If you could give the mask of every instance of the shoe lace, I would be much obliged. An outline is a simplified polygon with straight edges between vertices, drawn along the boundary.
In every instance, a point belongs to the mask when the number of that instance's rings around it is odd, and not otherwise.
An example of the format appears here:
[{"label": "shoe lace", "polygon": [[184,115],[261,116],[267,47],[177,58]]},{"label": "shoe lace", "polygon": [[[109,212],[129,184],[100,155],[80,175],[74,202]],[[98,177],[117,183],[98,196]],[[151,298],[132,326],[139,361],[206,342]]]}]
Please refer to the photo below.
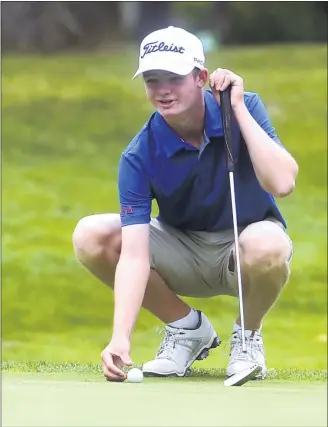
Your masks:
[{"label": "shoe lace", "polygon": [[240,333],[236,331],[232,335],[223,348],[224,350],[230,343],[230,353],[223,355],[231,356],[233,352],[233,358],[244,358],[251,357],[252,359],[256,359],[258,352],[262,350],[262,346],[260,342],[260,338],[256,334],[245,337],[246,351],[246,355],[243,351],[241,332]]},{"label": "shoe lace", "polygon": [[160,327],[158,328],[157,329],[158,335],[164,335],[164,337],[161,343],[158,351],[156,357],[159,358],[163,358],[170,359],[173,351],[175,347],[178,340],[177,335],[179,335],[179,331],[178,330],[173,332],[169,330],[164,327]]}]

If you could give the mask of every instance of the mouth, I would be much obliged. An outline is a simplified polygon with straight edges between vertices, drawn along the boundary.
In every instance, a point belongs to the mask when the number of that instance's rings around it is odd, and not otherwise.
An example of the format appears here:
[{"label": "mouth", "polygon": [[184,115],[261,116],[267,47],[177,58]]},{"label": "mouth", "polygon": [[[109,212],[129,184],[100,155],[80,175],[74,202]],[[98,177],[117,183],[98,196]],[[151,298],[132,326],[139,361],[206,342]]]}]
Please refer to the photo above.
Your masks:
[{"label": "mouth", "polygon": [[170,108],[172,106],[175,101],[173,100],[159,100],[157,101],[159,105],[163,108]]}]

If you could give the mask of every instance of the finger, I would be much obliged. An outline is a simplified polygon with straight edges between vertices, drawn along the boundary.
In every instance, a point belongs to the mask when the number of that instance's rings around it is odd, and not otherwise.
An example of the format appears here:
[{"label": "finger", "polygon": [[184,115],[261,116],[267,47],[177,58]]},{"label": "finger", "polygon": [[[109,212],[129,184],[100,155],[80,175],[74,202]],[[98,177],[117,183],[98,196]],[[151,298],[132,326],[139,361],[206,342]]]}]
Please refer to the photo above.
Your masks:
[{"label": "finger", "polygon": [[[123,367],[126,366],[131,366],[132,364],[132,362],[128,354],[123,354],[125,355],[118,356],[114,355],[112,356],[113,358],[114,365],[118,368],[122,370]],[[127,375],[122,371],[125,376]]]},{"label": "finger", "polygon": [[215,88],[217,91],[221,90],[222,85],[225,79],[225,75],[226,74],[222,73],[218,75],[215,80]]},{"label": "finger", "polygon": [[212,74],[210,78],[210,87],[213,88],[214,88],[215,84],[215,76]]},{"label": "finger", "polygon": [[126,379],[121,376],[113,373],[114,372],[109,371],[105,364],[103,364],[103,372],[105,377],[107,381],[116,382],[122,382]]},{"label": "finger", "polygon": [[210,79],[210,83],[211,87],[216,87],[217,82],[221,81],[220,80],[224,75],[224,70],[220,68],[218,68],[211,74]]},{"label": "finger", "polygon": [[124,365],[129,366],[131,366],[133,363],[128,353],[124,353],[121,357],[121,359]]},{"label": "finger", "polygon": [[215,83],[215,75],[217,74],[218,70],[218,69],[216,70],[212,73],[211,74],[209,80],[211,86],[213,87]]},{"label": "finger", "polygon": [[111,382],[124,382],[125,380],[124,378],[116,376],[117,375],[111,374],[109,375],[105,375],[106,381]]},{"label": "finger", "polygon": [[231,83],[229,76],[226,75],[224,81],[222,83],[220,90],[223,91],[227,89]]},{"label": "finger", "polygon": [[227,70],[226,74],[230,80],[230,84],[233,86],[237,86],[241,84],[242,84],[243,81],[241,77],[238,75],[232,72]]},{"label": "finger", "polygon": [[117,363],[114,363],[114,360],[112,360],[118,356],[112,356],[109,352],[108,354],[107,352],[102,355],[102,360],[106,367],[108,371],[112,373],[125,378],[125,374],[117,365]]},{"label": "finger", "polygon": [[117,374],[113,372],[108,368],[104,362],[102,362],[103,370],[104,375],[105,377],[108,381],[112,381],[121,382],[125,380],[125,377],[121,377],[123,376]]},{"label": "finger", "polygon": [[108,372],[105,374],[104,375],[107,381],[112,382],[124,382],[126,378],[124,378],[115,374],[111,373],[112,372]]}]

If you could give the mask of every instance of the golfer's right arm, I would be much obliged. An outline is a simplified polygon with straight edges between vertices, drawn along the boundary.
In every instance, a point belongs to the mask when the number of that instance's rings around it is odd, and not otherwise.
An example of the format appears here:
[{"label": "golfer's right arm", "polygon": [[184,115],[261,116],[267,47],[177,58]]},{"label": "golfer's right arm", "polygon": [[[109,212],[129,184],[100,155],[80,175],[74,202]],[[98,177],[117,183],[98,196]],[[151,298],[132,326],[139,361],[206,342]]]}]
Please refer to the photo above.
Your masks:
[{"label": "golfer's right arm", "polygon": [[121,237],[121,252],[115,275],[114,288],[114,313],[113,338],[129,340],[140,310],[143,300],[150,272],[149,228],[152,199],[149,180],[139,154],[129,152],[122,155],[119,166],[118,184],[121,209]]},{"label": "golfer's right arm", "polygon": [[121,255],[116,270],[114,286],[114,302],[115,306],[114,311],[113,339],[124,337],[129,340],[139,313],[143,300],[150,272],[149,249],[149,224],[137,224],[122,227],[122,238]]}]

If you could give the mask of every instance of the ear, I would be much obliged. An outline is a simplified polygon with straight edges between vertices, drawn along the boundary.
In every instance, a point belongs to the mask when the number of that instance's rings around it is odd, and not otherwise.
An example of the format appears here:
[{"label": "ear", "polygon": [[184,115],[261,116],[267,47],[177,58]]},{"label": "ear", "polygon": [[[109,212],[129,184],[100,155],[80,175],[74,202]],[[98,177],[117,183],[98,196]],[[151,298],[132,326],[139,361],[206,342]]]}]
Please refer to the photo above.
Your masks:
[{"label": "ear", "polygon": [[198,78],[198,86],[202,88],[203,87],[204,87],[208,79],[209,73],[208,69],[203,69],[199,71]]}]

